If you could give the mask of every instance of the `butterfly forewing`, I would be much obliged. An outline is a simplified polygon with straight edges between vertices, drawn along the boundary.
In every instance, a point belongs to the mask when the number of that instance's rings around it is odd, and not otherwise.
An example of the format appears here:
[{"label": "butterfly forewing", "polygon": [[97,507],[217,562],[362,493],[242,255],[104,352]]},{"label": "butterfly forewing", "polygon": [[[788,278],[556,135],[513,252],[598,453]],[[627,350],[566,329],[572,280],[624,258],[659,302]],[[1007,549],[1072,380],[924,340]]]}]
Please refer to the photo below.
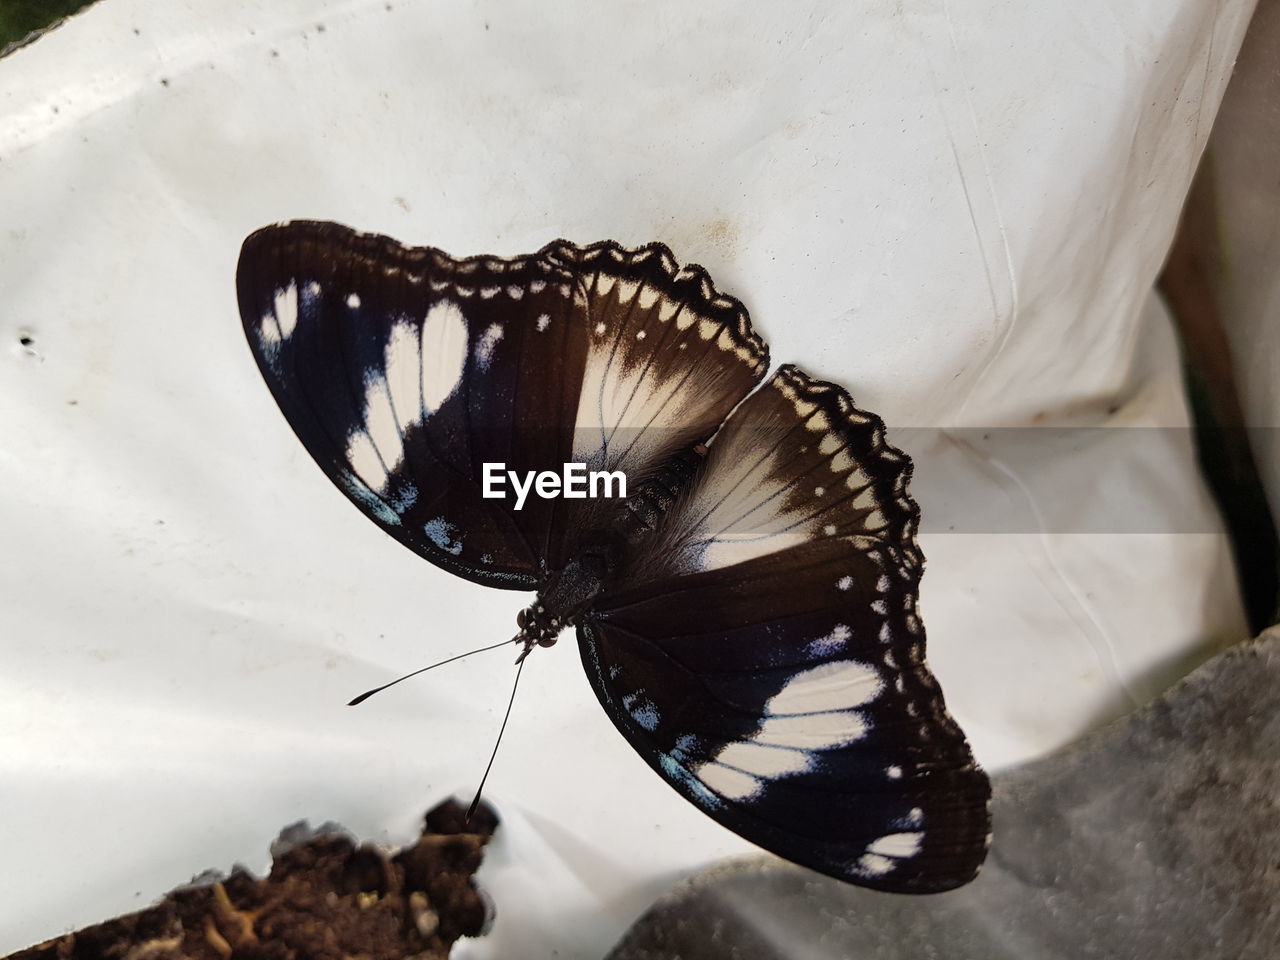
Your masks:
[{"label": "butterfly forewing", "polygon": [[701,267],[679,267],[661,244],[627,252],[612,244],[596,244],[582,250],[561,242],[545,250],[555,261],[573,265],[584,277],[586,321],[591,348],[577,411],[574,458],[596,466],[640,474],[691,444],[707,439],[764,373],[768,357],[763,342],[752,332],[744,309],[736,299],[717,293]]},{"label": "butterfly forewing", "polygon": [[585,530],[607,525],[618,503],[529,497],[518,511],[513,496],[489,500],[482,495],[486,462],[523,476],[578,462],[640,479],[680,448],[707,438],[764,373],[768,354],[737,301],[716,293],[700,268],[679,268],[661,244],[630,251],[610,243],[581,248],[559,240],[531,257],[454,259],[434,248],[414,248],[330,223],[297,222],[263,229],[247,238],[241,256],[237,290],[246,334],[278,403],[305,446],[334,482],[383,528],[416,552],[456,573],[491,585],[530,589],[572,556]]}]

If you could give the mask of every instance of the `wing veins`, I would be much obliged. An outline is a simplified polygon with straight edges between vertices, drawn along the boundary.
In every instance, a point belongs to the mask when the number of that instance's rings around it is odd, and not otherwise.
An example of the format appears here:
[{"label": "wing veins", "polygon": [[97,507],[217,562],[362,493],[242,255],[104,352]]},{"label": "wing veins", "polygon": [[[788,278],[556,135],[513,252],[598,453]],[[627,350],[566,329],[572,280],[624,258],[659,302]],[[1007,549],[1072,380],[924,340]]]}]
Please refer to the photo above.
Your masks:
[{"label": "wing veins", "polygon": [[787,437],[804,426],[808,418],[804,418],[787,429],[772,446],[766,448],[757,461],[747,470],[741,471],[737,481],[694,522],[689,525],[691,529],[696,529],[702,526],[712,513],[726,502],[751,475],[755,474],[758,469],[778,448]]}]

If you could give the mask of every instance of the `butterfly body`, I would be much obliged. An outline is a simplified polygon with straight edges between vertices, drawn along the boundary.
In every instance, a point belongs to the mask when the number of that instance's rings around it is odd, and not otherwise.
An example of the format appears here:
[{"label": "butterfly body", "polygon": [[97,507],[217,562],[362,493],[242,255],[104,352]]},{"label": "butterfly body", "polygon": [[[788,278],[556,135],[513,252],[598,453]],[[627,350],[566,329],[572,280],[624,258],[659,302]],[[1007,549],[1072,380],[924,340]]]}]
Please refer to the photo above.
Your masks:
[{"label": "butterfly body", "polygon": [[584,616],[589,616],[592,605],[611,580],[627,567],[627,559],[655,529],[680,492],[695,475],[705,456],[706,448],[699,445],[680,452],[643,480],[615,511],[601,518],[601,526],[584,535],[580,554],[570,558],[563,568],[545,574],[537,589],[536,600],[517,615],[518,639],[524,641],[526,652],[534,645],[550,647],[563,630],[577,625]]},{"label": "butterfly body", "polygon": [[[972,878],[987,851],[989,788],[927,667],[917,599],[923,560],[915,540],[919,510],[907,492],[911,461],[887,442],[880,418],[857,408],[843,389],[786,364],[767,380],[768,352],[739,301],[717,291],[701,267],[679,266],[665,246],[552,243],[530,256],[457,258],[326,223],[301,222],[265,228],[246,239],[236,280],[246,336],[276,401],[307,449],[336,485],[381,529],[444,570],[491,587],[536,591],[517,619],[527,652],[573,625],[588,679],[610,719],[647,764],[715,820],[771,851],[841,879],[884,890],[931,893]],[[497,462],[521,476],[578,466],[627,476],[626,499],[530,497],[521,507],[484,496],[482,477]]]},{"label": "butterfly body", "polygon": [[597,597],[603,587],[612,566],[611,558],[612,550],[602,543],[597,549],[588,549],[579,557],[572,558],[565,566],[548,577],[546,586],[538,591],[535,601],[517,615],[517,624],[521,632],[519,638],[526,643],[526,651],[533,642],[542,646],[552,646],[563,629],[575,626]]}]

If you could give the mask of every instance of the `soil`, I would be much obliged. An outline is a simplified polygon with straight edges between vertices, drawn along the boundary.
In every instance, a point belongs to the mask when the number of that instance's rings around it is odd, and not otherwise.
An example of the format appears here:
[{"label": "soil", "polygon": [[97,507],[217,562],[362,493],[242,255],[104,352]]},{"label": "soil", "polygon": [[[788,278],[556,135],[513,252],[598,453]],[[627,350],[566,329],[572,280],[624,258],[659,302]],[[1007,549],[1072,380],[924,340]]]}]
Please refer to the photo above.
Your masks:
[{"label": "soil", "polygon": [[11,955],[6,960],[87,960],[106,957],[121,960],[374,960],[447,958],[452,944],[461,936],[480,936],[487,927],[491,909],[472,879],[498,821],[491,809],[482,804],[469,824],[464,823],[464,808],[449,800],[426,813],[422,837],[414,844],[392,853],[369,843],[358,845],[348,833],[331,824],[312,831],[304,822],[285,829],[272,847],[273,864],[268,876],[260,880],[239,866],[226,877],[206,872],[150,908],[74,932]]}]

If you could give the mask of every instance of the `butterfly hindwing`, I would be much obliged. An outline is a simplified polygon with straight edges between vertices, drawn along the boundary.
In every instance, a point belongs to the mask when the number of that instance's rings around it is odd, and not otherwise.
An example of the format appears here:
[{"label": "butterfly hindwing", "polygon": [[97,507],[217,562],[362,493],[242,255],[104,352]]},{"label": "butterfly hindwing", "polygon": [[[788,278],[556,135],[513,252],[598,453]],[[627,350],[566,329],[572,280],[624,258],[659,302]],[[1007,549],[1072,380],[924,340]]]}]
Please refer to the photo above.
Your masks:
[{"label": "butterfly hindwing", "polygon": [[246,335],[276,400],[307,449],[334,482],[383,529],[426,558],[460,575],[494,586],[531,589],[572,554],[581,530],[604,524],[618,503],[529,497],[519,511],[509,485],[503,500],[483,497],[485,463],[500,464],[522,476],[576,462],[641,478],[682,446],[707,438],[764,373],[768,355],[739,302],[716,292],[700,267],[680,267],[660,243],[630,251],[610,242],[583,248],[558,240],[531,257],[454,259],[434,248],[413,248],[334,224],[302,221],[265,228],[245,240],[236,281]]},{"label": "butterfly hindwing", "polygon": [[919,892],[947,889],[970,880],[986,853],[989,789],[924,662],[924,634],[916,606],[922,559],[914,541],[918,510],[906,492],[910,460],[886,443],[879,419],[857,410],[843,390],[787,367],[736,410],[712,444],[701,476],[654,533],[654,549],[639,555],[627,578],[605,595],[579,631],[584,664],[605,709],[635,748],[674,786],[716,819],[755,843],[821,872],[880,889]]}]

